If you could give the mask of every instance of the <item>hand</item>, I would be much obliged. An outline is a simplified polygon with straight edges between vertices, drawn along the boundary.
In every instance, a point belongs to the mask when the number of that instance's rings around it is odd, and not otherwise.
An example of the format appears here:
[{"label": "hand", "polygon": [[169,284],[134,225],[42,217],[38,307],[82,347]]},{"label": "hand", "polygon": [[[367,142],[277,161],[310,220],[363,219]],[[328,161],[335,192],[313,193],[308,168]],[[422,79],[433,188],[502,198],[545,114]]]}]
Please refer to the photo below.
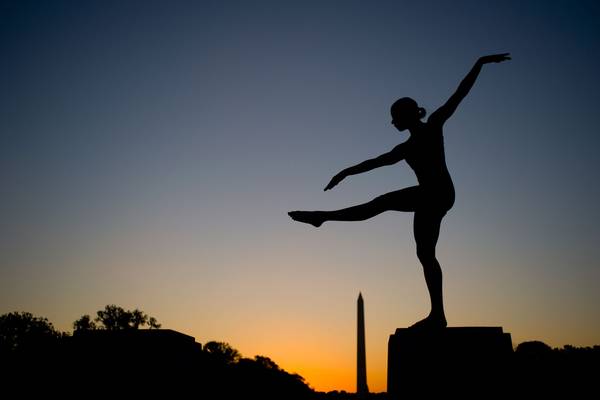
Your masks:
[{"label": "hand", "polygon": [[332,189],[334,187],[340,182],[347,176],[344,171],[342,171],[334,176],[324,190],[325,191]]},{"label": "hand", "polygon": [[482,64],[493,63],[498,63],[509,60],[511,59],[510,54],[511,53],[504,53],[500,54],[497,54],[484,56],[479,58],[478,62]]}]

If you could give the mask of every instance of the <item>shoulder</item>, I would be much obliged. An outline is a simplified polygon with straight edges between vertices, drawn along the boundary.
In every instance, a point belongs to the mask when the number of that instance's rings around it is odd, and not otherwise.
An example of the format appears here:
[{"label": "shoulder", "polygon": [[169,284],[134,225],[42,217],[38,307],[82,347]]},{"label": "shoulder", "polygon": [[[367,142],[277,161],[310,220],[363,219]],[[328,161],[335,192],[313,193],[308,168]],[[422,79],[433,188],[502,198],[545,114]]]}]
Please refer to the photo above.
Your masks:
[{"label": "shoulder", "polygon": [[427,134],[427,136],[442,136],[443,134],[443,122],[438,119],[435,118],[434,114],[432,114],[429,118],[425,124],[425,130]]},{"label": "shoulder", "polygon": [[404,159],[408,151],[409,145],[408,146],[408,141],[405,141],[405,142],[398,144],[387,153],[389,157],[391,157],[395,160],[397,160]]},{"label": "shoulder", "polygon": [[438,127],[441,129],[446,119],[445,120],[443,109],[442,111],[441,108],[432,113],[428,118],[426,124],[431,127]]}]

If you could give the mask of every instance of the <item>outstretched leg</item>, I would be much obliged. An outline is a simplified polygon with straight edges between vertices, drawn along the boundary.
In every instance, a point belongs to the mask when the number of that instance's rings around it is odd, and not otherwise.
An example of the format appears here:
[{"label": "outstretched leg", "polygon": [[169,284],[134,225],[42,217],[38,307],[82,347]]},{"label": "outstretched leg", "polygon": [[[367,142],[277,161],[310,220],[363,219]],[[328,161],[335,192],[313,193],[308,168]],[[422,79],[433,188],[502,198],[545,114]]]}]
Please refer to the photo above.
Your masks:
[{"label": "outstretched leg", "polygon": [[431,301],[431,311],[428,317],[414,324],[413,327],[418,328],[443,328],[447,326],[444,310],[442,288],[442,273],[440,265],[435,254],[436,246],[439,235],[441,222],[445,213],[431,210],[420,210],[415,212],[414,221],[414,233],[417,251],[417,255],[423,267],[425,278]]},{"label": "outstretched leg", "polygon": [[328,211],[294,211],[287,213],[291,218],[297,221],[311,224],[317,228],[326,221],[362,221],[373,217],[385,211],[391,210],[400,211],[414,211],[419,202],[420,187],[414,186],[379,196],[372,200],[366,203],[338,210]]}]

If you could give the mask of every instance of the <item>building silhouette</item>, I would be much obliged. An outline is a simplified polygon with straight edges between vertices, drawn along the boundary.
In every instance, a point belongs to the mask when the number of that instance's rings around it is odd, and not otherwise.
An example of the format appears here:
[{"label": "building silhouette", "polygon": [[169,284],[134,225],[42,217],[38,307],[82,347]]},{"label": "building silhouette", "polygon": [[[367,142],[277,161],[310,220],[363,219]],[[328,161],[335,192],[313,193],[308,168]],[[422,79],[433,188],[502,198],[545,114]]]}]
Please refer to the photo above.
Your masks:
[{"label": "building silhouette", "polygon": [[369,392],[367,384],[366,366],[365,330],[364,321],[364,305],[362,295],[363,294],[359,293],[357,304],[357,394],[365,394]]}]

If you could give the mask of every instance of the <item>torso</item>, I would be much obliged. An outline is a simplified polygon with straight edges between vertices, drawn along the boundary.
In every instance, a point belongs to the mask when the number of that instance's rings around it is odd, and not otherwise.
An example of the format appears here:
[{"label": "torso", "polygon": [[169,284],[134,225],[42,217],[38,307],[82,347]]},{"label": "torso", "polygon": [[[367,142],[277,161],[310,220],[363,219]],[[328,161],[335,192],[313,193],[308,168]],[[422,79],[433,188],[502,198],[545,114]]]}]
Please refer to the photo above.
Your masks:
[{"label": "torso", "polygon": [[446,165],[442,127],[427,123],[423,123],[415,132],[411,132],[411,137],[404,144],[406,154],[405,158],[408,164],[414,171],[425,198],[423,199],[426,205],[441,208],[449,209],[453,206],[455,196],[453,183],[449,172]]}]

